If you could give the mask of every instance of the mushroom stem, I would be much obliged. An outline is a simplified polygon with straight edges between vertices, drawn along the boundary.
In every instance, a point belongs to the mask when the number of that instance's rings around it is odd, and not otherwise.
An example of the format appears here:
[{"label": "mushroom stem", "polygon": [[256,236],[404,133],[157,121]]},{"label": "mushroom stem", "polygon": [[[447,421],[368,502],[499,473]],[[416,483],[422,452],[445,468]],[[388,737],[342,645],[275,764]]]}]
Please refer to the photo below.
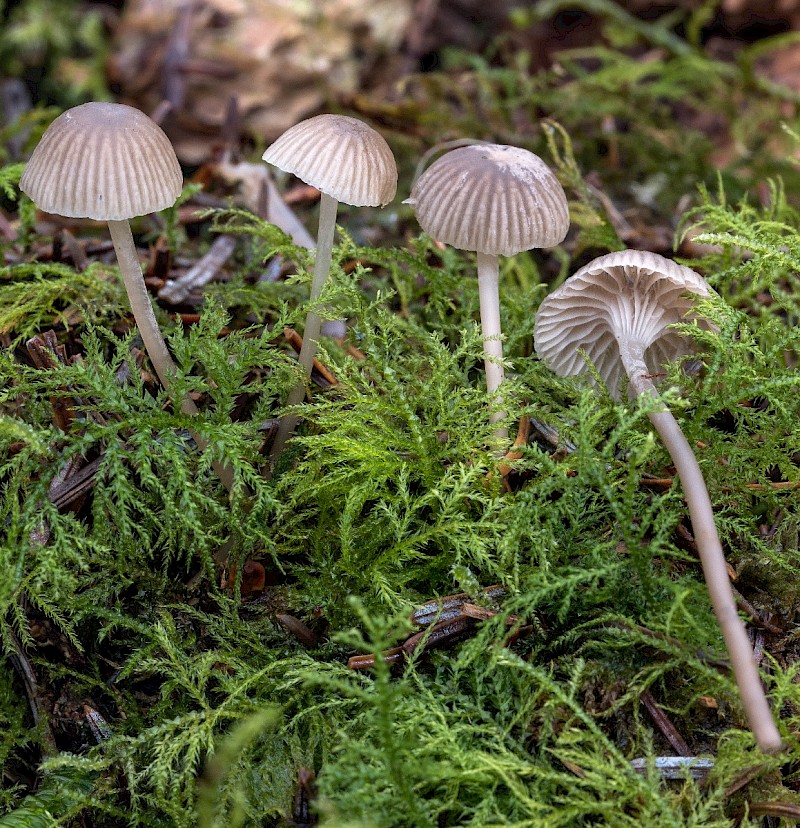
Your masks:
[{"label": "mushroom stem", "polygon": [[[321,193],[316,259],[310,292],[310,300],[312,304],[317,301],[330,272],[338,203],[337,199],[325,193]],[[304,327],[303,342],[298,359],[299,363],[304,367],[306,376],[310,376],[317,347],[321,326],[321,317],[312,310],[308,313]]]},{"label": "mushroom stem", "polygon": [[[662,409],[649,412],[649,419],[658,432],[673,462],[682,485],[712,606],[728,650],[734,675],[748,721],[760,749],[767,754],[777,752],[782,746],[781,738],[773,719],[760,679],[752,648],[743,623],[738,615],[721,544],[717,531],[711,502],[700,467],[688,441],[668,407],[664,404]],[[651,379],[642,354],[620,342],[621,358],[632,387],[637,396],[648,394],[657,401],[661,399]]]},{"label": "mushroom stem", "polygon": [[[319,220],[315,264],[310,291],[310,300],[312,304],[318,300],[330,272],[334,237],[339,200],[321,191]],[[305,379],[311,374],[321,328],[321,316],[312,310],[306,316],[302,346],[297,360],[304,370],[305,376],[289,393],[285,407],[293,407],[304,400],[306,389]],[[270,450],[270,467],[274,468],[275,463],[280,455],[286,442],[292,437],[299,418],[298,414],[288,413],[281,418],[278,429]]]},{"label": "mushroom stem", "polygon": [[[176,371],[176,367],[170,355],[157,323],[143,277],[131,231],[129,221],[108,221],[110,233],[135,321],[149,357],[162,384],[168,392],[171,388],[170,375]],[[197,414],[197,408],[189,398],[181,401],[181,412],[188,414]]]},{"label": "mushroom stem", "polygon": [[[504,378],[504,369],[502,364],[503,352],[501,333],[499,291],[499,259],[497,255],[477,252],[477,264],[480,311],[487,390],[490,396],[494,395]],[[499,441],[507,438],[509,431],[505,428],[497,428],[494,435]],[[494,411],[489,422],[496,423],[507,415],[502,411]],[[503,398],[497,397],[496,402],[501,403]]]},{"label": "mushroom stem", "polygon": [[[108,225],[118,262],[135,321],[146,350],[161,383],[168,392],[171,388],[170,375],[176,371],[176,367],[170,355],[157,323],[146,287],[128,220],[109,220]],[[233,476],[230,468],[215,461],[212,466],[227,490],[231,492],[233,485]],[[180,410],[186,415],[195,415],[199,412],[193,401],[187,397],[180,402]],[[191,431],[192,436],[201,451],[206,449],[208,442],[195,432]]]}]

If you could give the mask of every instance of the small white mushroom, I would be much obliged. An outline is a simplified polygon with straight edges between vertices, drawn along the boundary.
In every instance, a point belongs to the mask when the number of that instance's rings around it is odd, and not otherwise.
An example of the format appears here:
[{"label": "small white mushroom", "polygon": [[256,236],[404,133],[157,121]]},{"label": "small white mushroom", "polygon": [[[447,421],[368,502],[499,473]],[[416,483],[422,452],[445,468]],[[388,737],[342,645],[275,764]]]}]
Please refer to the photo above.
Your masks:
[{"label": "small white mushroom", "polygon": [[[20,188],[44,211],[68,217],[85,217],[108,222],[113,242],[135,320],[155,370],[165,388],[170,389],[170,375],[175,368],[154,316],[131,234],[129,219],[164,209],[174,204],[182,190],[183,176],[172,146],[160,127],[140,111],[122,104],[93,102],[67,110],[49,126],[33,153],[20,181]],[[188,399],[182,404],[188,414],[192,405]]]},{"label": "small white mushroom", "polygon": [[[19,186],[43,211],[63,216],[107,221],[134,318],[155,371],[164,387],[169,391],[176,368],[159,329],[144,281],[129,223],[131,218],[162,210],[174,204],[183,189],[183,175],[172,145],[160,127],[139,110],[118,103],[90,102],[65,111],[46,130],[27,164]],[[226,467],[215,465],[215,469],[226,488],[232,488],[232,474]],[[195,403],[187,397],[179,403],[184,414],[197,414]],[[192,435],[202,449],[208,444],[197,435]]]},{"label": "small white mushroom", "polygon": [[[476,144],[448,152],[431,165],[418,179],[407,202],[413,206],[421,227],[431,237],[460,249],[476,252],[487,389],[490,396],[495,394],[504,378],[499,295],[499,255],[510,256],[527,249],[552,247],[562,242],[569,228],[568,206],[564,191],[553,173],[538,156],[522,148],[493,144]],[[498,428],[494,434],[500,440],[507,438],[506,428]],[[498,410],[490,420],[496,422],[505,416]]]},{"label": "small white mushroom", "polygon": [[[395,159],[385,139],[376,131],[358,119],[332,114],[323,114],[303,121],[288,130],[275,141],[262,156],[264,160],[320,190],[321,196],[316,259],[310,294],[312,304],[318,299],[330,271],[334,234],[339,201],[354,206],[385,206],[395,197],[398,175]],[[299,361],[308,377],[311,373],[321,326],[321,317],[313,311],[307,315]],[[283,417],[271,449],[271,459],[273,466],[285,443],[293,434],[297,419],[293,414]],[[305,383],[299,383],[290,393],[286,406],[297,405],[305,395]]]},{"label": "small white mushroom", "polygon": [[[660,402],[653,380],[664,364],[689,351],[691,344],[670,325],[690,319],[707,328],[711,323],[692,314],[695,297],[708,297],[710,289],[699,274],[659,255],[642,251],[630,250],[601,256],[582,268],[541,303],[535,322],[535,349],[540,358],[560,376],[575,376],[587,369],[586,354],[614,395],[618,397],[621,377],[624,371],[634,396],[647,395]],[[780,750],[781,740],[766,699],[747,633],[737,611],[710,500],[702,473],[691,447],[668,407],[662,403],[651,410],[649,418],[661,437],[673,461],[682,484],[713,609],[721,628],[747,717],[760,749],[768,753]]]}]

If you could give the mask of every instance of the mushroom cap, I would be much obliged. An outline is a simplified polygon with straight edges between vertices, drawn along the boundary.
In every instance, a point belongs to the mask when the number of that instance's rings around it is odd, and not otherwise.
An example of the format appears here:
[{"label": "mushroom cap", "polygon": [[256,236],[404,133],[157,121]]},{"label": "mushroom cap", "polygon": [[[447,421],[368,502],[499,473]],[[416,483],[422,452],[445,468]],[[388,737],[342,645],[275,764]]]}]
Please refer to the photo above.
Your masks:
[{"label": "mushroom cap", "polygon": [[620,347],[642,353],[650,373],[659,373],[663,364],[691,351],[690,341],[668,325],[694,318],[704,329],[713,329],[712,323],[691,313],[694,302],[690,294],[703,297],[710,296],[710,289],[704,279],[691,269],[659,255],[646,251],[626,250],[599,257],[576,272],[559,288],[544,299],[537,313],[534,336],[535,349],[540,358],[556,373],[562,376],[578,375],[588,367],[579,349],[586,353],[614,397],[619,397],[619,384],[624,371],[620,356]]},{"label": "mushroom cap", "polygon": [[440,157],[417,180],[406,203],[413,204],[420,227],[431,237],[460,249],[496,255],[511,255],[527,249],[552,247],[562,242],[569,228],[569,214],[566,196],[558,180],[541,158],[526,149],[498,144],[476,144],[451,151]]},{"label": "mushroom cap", "polygon": [[263,154],[263,160],[278,167],[341,202],[355,206],[383,206],[392,201],[396,193],[398,175],[396,163],[389,145],[379,133],[362,121],[351,117],[332,114],[323,114],[302,121],[283,133]]},{"label": "mushroom cap", "polygon": [[102,220],[123,220],[161,210],[174,204],[183,188],[183,175],[172,145],[160,127],[139,110],[122,104],[102,102],[90,102],[65,111],[48,128],[31,156],[20,181],[20,188],[44,211],[68,217]]}]

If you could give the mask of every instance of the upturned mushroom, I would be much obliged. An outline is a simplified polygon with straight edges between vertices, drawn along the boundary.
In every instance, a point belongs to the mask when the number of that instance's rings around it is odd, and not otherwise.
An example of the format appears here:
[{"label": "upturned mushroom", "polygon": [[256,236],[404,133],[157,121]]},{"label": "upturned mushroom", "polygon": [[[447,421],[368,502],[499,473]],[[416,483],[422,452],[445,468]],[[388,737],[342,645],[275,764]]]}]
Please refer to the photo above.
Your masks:
[{"label": "upturned mushroom", "polygon": [[765,696],[747,633],[737,611],[708,492],[697,459],[672,413],[661,399],[652,380],[664,364],[690,351],[690,343],[671,325],[689,319],[708,329],[711,323],[692,314],[696,297],[708,297],[710,290],[704,279],[692,270],[651,252],[628,250],[599,257],[581,269],[541,303],[535,321],[535,349],[540,358],[560,376],[575,376],[586,370],[588,358],[615,397],[619,398],[621,378],[626,375],[632,395],[651,399],[649,418],[661,437],[673,461],[683,489],[711,602],[725,641],[748,721],[760,748],[768,753],[780,750],[781,740]]},{"label": "upturned mushroom", "polygon": [[[339,201],[354,206],[385,206],[395,197],[398,174],[395,160],[389,145],[377,131],[358,119],[332,114],[324,114],[304,120],[282,134],[263,154],[263,160],[296,177],[319,190],[321,194],[316,257],[310,292],[311,304],[317,301],[330,272],[334,235]],[[310,376],[320,334],[321,316],[311,310],[306,317],[301,350],[298,359],[305,372],[306,377]],[[297,416],[290,414],[283,417],[271,448],[271,460],[273,464],[296,428]],[[296,405],[304,399],[306,385],[301,381],[288,395],[287,406]]]},{"label": "upturned mushroom", "polygon": [[[499,293],[499,255],[510,256],[527,249],[552,247],[564,240],[569,227],[569,215],[566,195],[554,174],[538,156],[522,148],[493,144],[477,144],[448,152],[431,165],[417,180],[407,201],[414,208],[419,224],[426,233],[437,240],[463,250],[476,251],[482,333],[484,340],[484,359],[488,394],[493,397],[504,378]],[[507,437],[507,428],[498,428],[494,434],[499,441]],[[505,417],[502,411],[495,411],[491,418],[493,423]]]},{"label": "upturned mushroom", "polygon": [[[174,204],[182,190],[183,176],[173,148],[164,132],[142,112],[121,103],[90,102],[65,111],[46,130],[27,164],[19,186],[43,211],[67,217],[88,218],[107,222],[132,311],[146,350],[162,384],[169,391],[176,368],[156,321],[139,262],[129,223],[131,218],[162,210]],[[233,477],[226,467],[214,465],[225,487],[231,489]],[[180,403],[181,412],[194,415],[198,411],[192,400],[186,397]],[[206,440],[193,435],[201,449],[207,445]]]}]

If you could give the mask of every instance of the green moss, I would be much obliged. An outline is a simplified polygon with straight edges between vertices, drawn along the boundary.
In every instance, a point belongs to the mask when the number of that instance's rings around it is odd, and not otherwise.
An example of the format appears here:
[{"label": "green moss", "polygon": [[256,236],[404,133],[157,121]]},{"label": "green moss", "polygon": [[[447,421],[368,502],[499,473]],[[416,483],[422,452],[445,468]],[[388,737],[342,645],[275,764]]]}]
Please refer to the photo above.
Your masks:
[{"label": "green moss", "polygon": [[[241,234],[245,248],[234,281],[210,289],[198,324],[165,329],[178,366],[174,397],[194,393],[201,413],[185,417],[135,369],[135,332],[121,337],[108,324],[126,315],[120,286],[109,269],[21,263],[0,270],[0,327],[14,347],[0,352],[0,634],[8,658],[27,652],[40,683],[73,707],[51,722],[56,745],[32,725],[18,670],[0,674],[0,766],[9,780],[41,779],[41,787],[10,786],[2,793],[0,826],[69,824],[75,819],[103,826],[291,825],[300,769],[317,773],[316,809],[326,826],[729,826],[753,802],[795,802],[798,714],[797,648],[792,633],[798,580],[800,220],[792,193],[797,177],[784,157],[768,154],[750,132],[781,96],[760,90],[752,122],[737,127],[754,142],[717,180],[705,163],[711,147],[702,134],[653,127],[684,95],[694,102],[731,81],[743,96],[753,92],[743,64],[722,67],[662,24],[633,31],[662,47],[656,61],[644,65],[622,50],[620,23],[606,2],[590,4],[611,19],[608,46],[563,58],[561,77],[528,74],[523,64],[471,61],[478,97],[465,96],[452,129],[467,128],[478,100],[487,108],[484,129],[507,141],[515,112],[558,114],[522,141],[546,154],[569,190],[576,245],[553,255],[535,252],[504,262],[501,278],[508,375],[503,404],[513,436],[524,414],[534,427],[504,486],[486,404],[473,258],[420,238],[398,246],[362,247],[342,232],[333,274],[317,309],[351,322],[346,343],[324,342],[319,356],[339,381],[297,406],[303,424],[272,477],[264,476],[266,430],[298,374],[277,333],[303,320],[310,255],[268,224],[238,209],[214,214],[214,230]],[[740,592],[773,620],[764,633],[764,676],[788,746],[784,757],[759,754],[746,727],[690,538],[687,513],[665,451],[652,434],[646,410],[554,376],[532,354],[533,319],[543,295],[595,251],[623,248],[614,203],[636,205],[629,184],[665,180],[644,213],[664,219],[687,192],[700,194],[680,222],[714,247],[698,266],[720,294],[700,306],[717,329],[683,328],[699,349],[700,374],[673,365],[663,381],[665,395],[698,453]],[[407,639],[413,605],[462,590],[495,614],[446,646],[418,650],[399,666],[379,656]],[[674,752],[640,706],[646,689],[656,698],[695,754],[717,759],[708,780],[663,780],[654,758]],[[25,362],[22,340],[60,323],[59,336],[77,358],[44,372]],[[59,476],[75,457],[95,469],[88,497],[59,507]],[[273,254],[296,264],[290,283],[256,284],[247,275]],[[603,167],[601,115],[620,123],[621,168]],[[246,560],[261,561],[274,585],[256,599],[239,576]],[[778,173],[764,208],[741,194],[766,169]],[[112,734],[98,746],[80,716],[86,704],[103,714]],[[309,625],[314,639],[301,643],[275,616],[290,613]],[[357,652],[378,654],[373,670],[350,671],[346,660]],[[230,465],[236,483],[227,494],[212,469],[215,460]],[[53,425],[53,400],[72,411],[65,432]],[[429,96],[448,93],[446,77],[419,80]],[[739,117],[721,95],[716,105],[732,131]],[[611,194],[586,182],[588,171],[600,167]],[[12,188],[20,170],[6,170],[0,181]],[[480,592],[491,583],[505,591],[491,600]],[[200,451],[189,430],[208,441]]]}]

